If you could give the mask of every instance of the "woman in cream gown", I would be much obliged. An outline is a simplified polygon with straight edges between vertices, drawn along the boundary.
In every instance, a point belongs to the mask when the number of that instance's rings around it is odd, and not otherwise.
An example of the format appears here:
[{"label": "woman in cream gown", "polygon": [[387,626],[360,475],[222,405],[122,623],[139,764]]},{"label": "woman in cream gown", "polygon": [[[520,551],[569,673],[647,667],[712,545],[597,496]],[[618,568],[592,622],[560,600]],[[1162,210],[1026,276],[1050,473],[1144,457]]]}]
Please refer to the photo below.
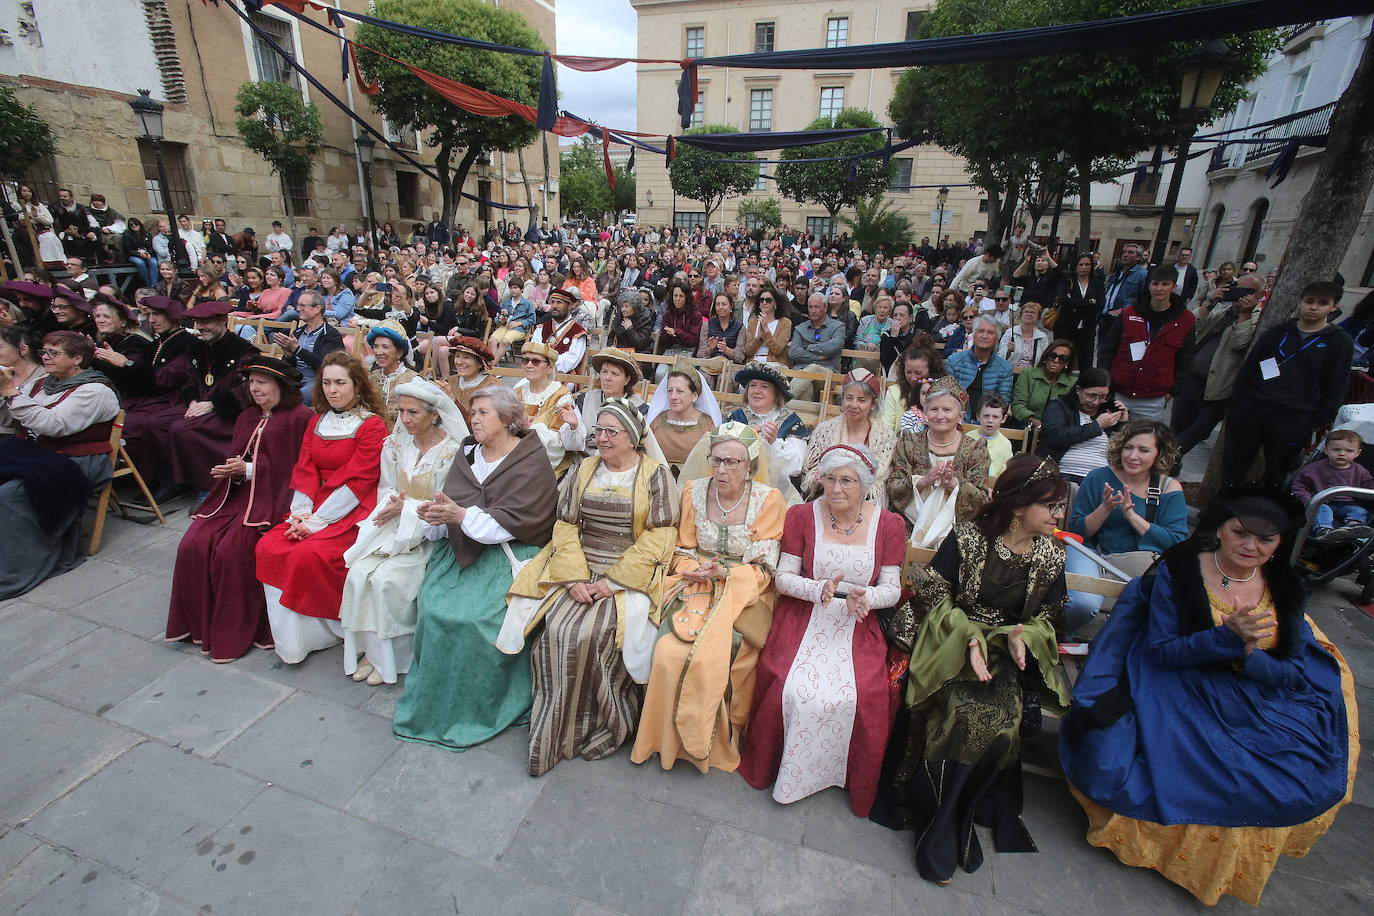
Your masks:
[{"label": "woman in cream gown", "polygon": [[397,427],[383,445],[376,508],[359,526],[358,538],[343,556],[348,568],[339,615],[344,635],[344,671],[356,680],[390,684],[409,669],[417,617],[417,596],[432,546],[422,535],[417,509],[441,488],[468,429],[457,406],[439,386],[419,378],[396,386],[394,393],[398,414]]}]

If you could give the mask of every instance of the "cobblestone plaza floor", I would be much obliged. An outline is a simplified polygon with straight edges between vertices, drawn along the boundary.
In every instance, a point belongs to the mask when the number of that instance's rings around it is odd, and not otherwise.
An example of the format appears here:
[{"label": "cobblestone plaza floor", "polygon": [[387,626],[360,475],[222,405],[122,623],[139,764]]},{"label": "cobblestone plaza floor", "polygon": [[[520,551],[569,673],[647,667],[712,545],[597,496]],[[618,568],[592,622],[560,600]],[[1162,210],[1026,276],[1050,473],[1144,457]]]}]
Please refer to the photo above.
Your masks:
[{"label": "cobblestone plaza floor", "polygon": [[[0,762],[0,912],[31,914],[540,914],[867,914],[1172,913],[1207,909],[1155,873],[1126,867],[1082,839],[1086,821],[1062,780],[1027,774],[1025,820],[1041,852],[998,856],[985,833],[986,865],[942,889],[915,876],[910,836],[853,817],[839,789],[783,807],[736,776],[630,764],[626,748],[608,761],[566,761],[542,779],[526,773],[527,730],[518,728],[463,754],[395,740],[389,718],[401,687],[366,687],[343,676],[338,649],[317,653],[296,667],[258,649],[232,665],[214,665],[189,644],[166,645],[162,639],[176,545],[188,522],[184,502],[165,528],[111,519],[101,554],[21,598],[0,606]],[[1275,913],[1374,913],[1374,876],[1365,857],[1374,838],[1374,760],[1365,748],[1355,798],[1306,860],[1283,859],[1260,908]],[[1364,735],[1374,734],[1374,621],[1352,606],[1356,587],[1348,580],[1316,594],[1311,613],[1350,661],[1357,679]],[[1052,735],[1045,735],[1031,754],[1053,763]],[[1251,910],[1227,897],[1217,911]]]}]

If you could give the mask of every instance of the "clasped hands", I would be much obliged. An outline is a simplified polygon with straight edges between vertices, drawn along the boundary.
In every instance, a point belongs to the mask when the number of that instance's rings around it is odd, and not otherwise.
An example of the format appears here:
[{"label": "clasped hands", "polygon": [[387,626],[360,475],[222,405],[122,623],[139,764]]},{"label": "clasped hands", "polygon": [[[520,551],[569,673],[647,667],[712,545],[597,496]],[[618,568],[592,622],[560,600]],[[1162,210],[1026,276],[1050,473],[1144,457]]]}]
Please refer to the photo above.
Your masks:
[{"label": "clasped hands", "polygon": [[926,490],[937,483],[952,493],[959,486],[959,480],[955,473],[952,462],[947,462],[933,469],[919,478],[917,484],[919,489]]},{"label": "clasped hands", "polygon": [[418,517],[426,523],[435,526],[457,524],[461,525],[465,515],[466,509],[456,503],[444,493],[440,492],[435,494],[434,499],[421,504],[417,511]]},{"label": "clasped hands", "polygon": [[580,604],[589,605],[599,600],[611,597],[613,592],[607,579],[601,579],[594,582],[575,582],[569,588],[569,593],[573,600]]},{"label": "clasped hands", "polygon": [[[1018,623],[1007,635],[1008,648],[1013,661],[1019,670],[1024,670],[1026,662],[1026,648],[1022,635],[1024,627]],[[986,683],[992,679],[992,675],[983,656],[978,638],[969,641],[969,654],[970,664],[978,680]]]},{"label": "clasped hands", "polygon": [[683,572],[681,578],[690,582],[701,582],[713,579],[726,579],[730,571],[715,558],[710,558],[695,569]]},{"label": "clasped hands", "polygon": [[224,463],[214,466],[210,470],[211,477],[217,479],[223,478],[236,479],[246,476],[247,470],[247,464],[241,456],[234,456],[227,459]]},{"label": "clasped hands", "polygon": [[1230,615],[1223,615],[1222,623],[1243,640],[1247,657],[1256,648],[1259,641],[1274,634],[1276,625],[1276,617],[1272,611],[1258,612],[1256,605],[1252,604],[1244,607],[1238,607]]}]

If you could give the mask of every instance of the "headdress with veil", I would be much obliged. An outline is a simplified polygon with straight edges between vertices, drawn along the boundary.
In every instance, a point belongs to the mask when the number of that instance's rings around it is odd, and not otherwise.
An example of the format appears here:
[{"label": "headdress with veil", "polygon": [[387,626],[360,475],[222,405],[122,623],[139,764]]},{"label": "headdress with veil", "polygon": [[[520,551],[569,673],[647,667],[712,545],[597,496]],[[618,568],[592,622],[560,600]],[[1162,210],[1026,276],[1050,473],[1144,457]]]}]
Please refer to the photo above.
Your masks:
[{"label": "headdress with veil", "polygon": [[[706,377],[699,369],[684,361],[678,361],[672,366],[670,371],[684,373],[697,379],[699,393],[693,406],[710,419],[714,427],[718,427],[725,421]],[[664,383],[657,386],[649,406],[646,422],[652,423],[655,418],[669,409],[665,378]]]},{"label": "headdress with veil", "polygon": [[720,425],[696,444],[683,464],[679,480],[683,482],[711,477],[712,473],[708,461],[710,449],[720,441],[729,440],[740,441],[754,465],[751,476],[755,481],[779,490],[788,506],[799,504],[805,501],[787,476],[771,469],[770,451],[766,444],[753,428],[738,421],[729,421]]},{"label": "headdress with veil", "polygon": [[[393,388],[393,395],[412,397],[432,407],[438,416],[438,422],[445,434],[459,442],[468,437],[470,431],[461,411],[452,398],[432,382],[421,378],[415,378]],[[411,437],[399,419],[390,435],[399,443],[410,441]]]}]

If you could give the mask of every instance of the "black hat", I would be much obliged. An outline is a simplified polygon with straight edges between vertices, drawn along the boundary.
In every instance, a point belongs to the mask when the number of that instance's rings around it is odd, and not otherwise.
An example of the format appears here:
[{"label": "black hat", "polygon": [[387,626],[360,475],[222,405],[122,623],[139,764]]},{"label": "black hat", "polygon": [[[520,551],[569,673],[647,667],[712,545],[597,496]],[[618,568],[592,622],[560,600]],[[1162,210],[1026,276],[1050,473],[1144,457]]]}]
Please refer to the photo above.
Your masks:
[{"label": "black hat", "polygon": [[792,394],[785,378],[776,368],[765,363],[752,362],[736,373],[734,380],[742,387],[746,387],[751,380],[763,380],[773,385],[777,390],[782,402],[786,402],[792,398]]},{"label": "black hat", "polygon": [[240,369],[241,373],[246,374],[257,372],[274,378],[288,387],[297,388],[303,383],[303,375],[298,369],[278,358],[264,355],[256,355],[244,361]]}]

